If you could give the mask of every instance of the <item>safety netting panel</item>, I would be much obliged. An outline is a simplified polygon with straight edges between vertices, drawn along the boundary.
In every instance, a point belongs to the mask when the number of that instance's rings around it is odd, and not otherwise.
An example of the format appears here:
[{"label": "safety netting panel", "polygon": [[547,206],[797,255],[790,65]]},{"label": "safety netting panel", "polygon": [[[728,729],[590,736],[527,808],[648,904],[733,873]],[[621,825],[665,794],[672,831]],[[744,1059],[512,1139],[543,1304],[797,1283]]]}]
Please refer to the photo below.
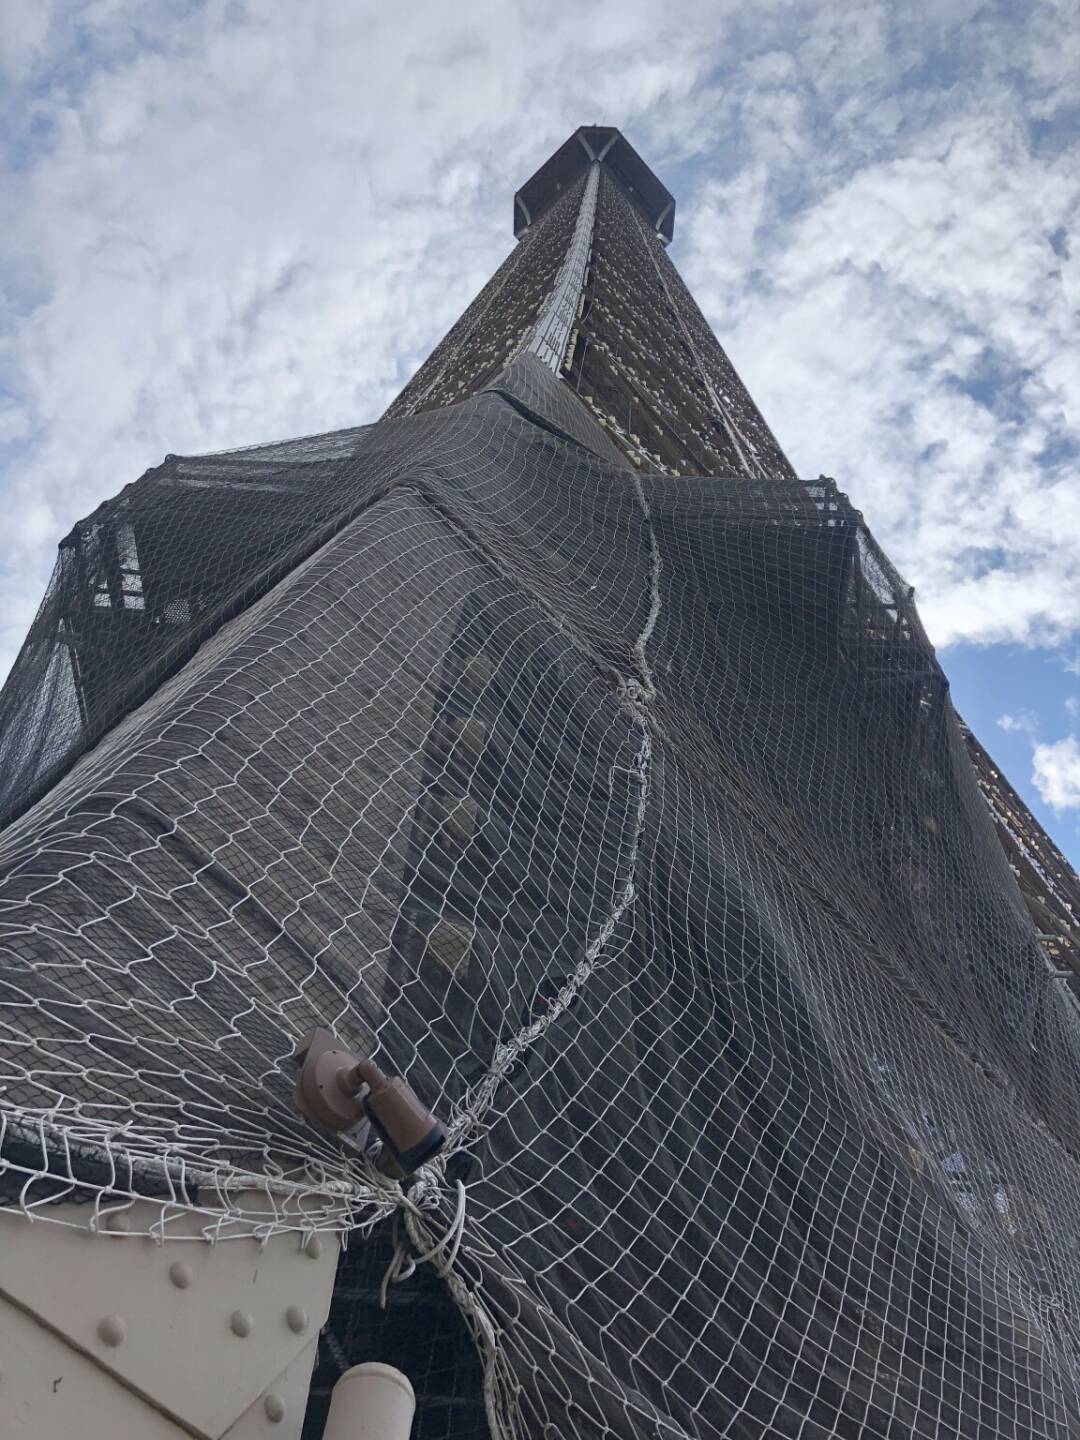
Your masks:
[{"label": "safety netting panel", "polygon": [[72,761],[191,655],[201,641],[267,589],[325,537],[324,528],[350,500],[348,462],[363,441],[363,428],[220,454],[192,457],[171,456],[78,523],[60,543],[56,565],[38,614],[0,694],[0,824],[21,811],[65,771]]},{"label": "safety netting panel", "polygon": [[[338,1294],[330,1329],[376,1347],[384,1292],[408,1370],[408,1256],[422,1256],[474,1337],[477,1368],[451,1361],[453,1336],[418,1369],[477,1433],[477,1392],[494,1436],[1080,1436],[1080,1133],[1076,1113],[1080,1031],[1043,954],[971,771],[945,683],[902,583],[832,482],[758,477],[673,478],[630,472],[530,359],[484,394],[351,437],[324,483],[329,534],[120,719],[0,840],[2,1202],[47,1220],[59,1197],[106,1209],[140,1195],[238,1234],[323,1227],[352,1233],[352,1291]],[[319,1132],[293,1106],[293,1047],[316,1024],[404,1076],[449,1125],[447,1149],[404,1188],[379,1176],[368,1153]]]}]

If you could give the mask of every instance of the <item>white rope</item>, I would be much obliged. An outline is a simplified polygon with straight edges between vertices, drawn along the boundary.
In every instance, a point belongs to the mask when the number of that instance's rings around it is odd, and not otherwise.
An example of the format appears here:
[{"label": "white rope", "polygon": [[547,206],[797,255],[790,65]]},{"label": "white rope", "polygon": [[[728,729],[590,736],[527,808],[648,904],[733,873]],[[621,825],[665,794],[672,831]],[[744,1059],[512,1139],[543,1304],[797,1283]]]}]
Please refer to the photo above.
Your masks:
[{"label": "white rope", "polygon": [[[451,1119],[447,1147],[434,1164],[420,1171],[420,1185],[435,1185],[447,1158],[476,1134],[504,1079],[517,1059],[564,1014],[588,980],[599,958],[637,896],[636,874],[648,806],[652,753],[650,705],[657,694],[646,651],[661,614],[661,557],[650,509],[639,475],[630,478],[647,530],[650,560],[648,588],[649,607],[645,622],[628,654],[637,675],[621,677],[616,689],[617,702],[630,718],[640,741],[632,764],[623,770],[638,787],[627,877],[570,980],[550,1002],[545,1013],[497,1048],[487,1075],[468,1094]],[[454,1217],[440,1238],[429,1244],[423,1232],[425,1210],[404,1194],[394,1219],[394,1251],[380,1284],[379,1308],[386,1309],[390,1286],[402,1283],[413,1275],[418,1264],[431,1263],[445,1280],[459,1310],[471,1324],[483,1363],[485,1408],[493,1440],[511,1440],[516,1430],[512,1380],[498,1344],[496,1326],[479,1295],[466,1284],[454,1267],[464,1241],[467,1191],[459,1179]],[[409,1254],[407,1238],[417,1247],[417,1253]]]},{"label": "white rope", "polygon": [[448,1126],[447,1157],[462,1147],[479,1126],[494,1100],[499,1088],[519,1057],[531,1048],[569,1008],[593,973],[596,963],[637,896],[636,874],[649,797],[652,751],[650,706],[656,693],[646,651],[661,612],[660,580],[662,561],[649,507],[640,477],[632,473],[633,488],[645,522],[650,552],[649,613],[629,655],[637,672],[637,678],[621,677],[615,697],[639,734],[639,746],[633,762],[626,770],[638,789],[627,876],[610,909],[568,981],[550,1001],[545,1012],[496,1048],[490,1067],[481,1081],[470,1089],[455,1109]]},{"label": "white rope", "polygon": [[[466,1213],[466,1189],[460,1178],[456,1183],[457,1195],[454,1217],[442,1237],[433,1245],[417,1254],[410,1255],[399,1221],[405,1207],[395,1210],[393,1236],[394,1240],[394,1253],[382,1279],[379,1296],[380,1309],[386,1310],[389,1286],[401,1283],[411,1277],[420,1263],[433,1263],[438,1273],[444,1274],[453,1268],[462,1242]],[[447,1246],[451,1247],[445,1259],[441,1258]]]}]

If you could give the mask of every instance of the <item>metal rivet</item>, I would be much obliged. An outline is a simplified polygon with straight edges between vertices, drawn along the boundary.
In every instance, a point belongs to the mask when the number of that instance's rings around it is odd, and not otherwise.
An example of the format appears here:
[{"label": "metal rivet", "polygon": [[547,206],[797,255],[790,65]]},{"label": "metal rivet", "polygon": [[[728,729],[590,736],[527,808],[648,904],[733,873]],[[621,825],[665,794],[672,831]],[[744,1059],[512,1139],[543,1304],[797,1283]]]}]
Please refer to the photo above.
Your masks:
[{"label": "metal rivet", "polygon": [[236,1309],[230,1317],[230,1326],[234,1334],[244,1339],[251,1334],[253,1327],[253,1320],[250,1313]]},{"label": "metal rivet", "polygon": [[170,1282],[177,1288],[184,1289],[190,1288],[193,1278],[193,1272],[191,1267],[187,1262],[177,1261],[170,1266],[169,1273]]},{"label": "metal rivet", "polygon": [[285,1403],[281,1396],[271,1393],[264,1398],[264,1409],[268,1420],[274,1423],[278,1423],[284,1418],[286,1411]]},{"label": "metal rivet", "polygon": [[305,1309],[297,1305],[291,1305],[286,1308],[285,1316],[288,1327],[296,1334],[302,1334],[308,1327],[308,1315]]},{"label": "metal rivet", "polygon": [[112,1233],[126,1233],[130,1231],[131,1225],[129,1216],[123,1212],[112,1212],[106,1216],[105,1221],[106,1228]]},{"label": "metal rivet", "polygon": [[126,1325],[122,1317],[117,1314],[112,1314],[103,1318],[98,1325],[98,1335],[102,1342],[112,1347],[119,1346],[124,1340],[126,1333]]},{"label": "metal rivet", "polygon": [[307,1240],[304,1247],[305,1252],[311,1259],[317,1259],[321,1256],[322,1250],[322,1242],[318,1235],[313,1234]]}]

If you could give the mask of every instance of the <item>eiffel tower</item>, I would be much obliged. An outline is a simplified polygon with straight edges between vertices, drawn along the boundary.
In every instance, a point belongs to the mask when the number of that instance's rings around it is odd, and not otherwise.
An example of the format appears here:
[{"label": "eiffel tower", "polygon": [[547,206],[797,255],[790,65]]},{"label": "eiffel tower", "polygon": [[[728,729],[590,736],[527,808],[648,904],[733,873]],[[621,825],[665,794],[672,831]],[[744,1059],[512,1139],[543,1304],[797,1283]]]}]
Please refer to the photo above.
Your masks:
[{"label": "eiffel tower", "polygon": [[[24,1361],[0,1382],[0,1402],[47,1440],[92,1413],[110,1434],[322,1437],[332,1392],[353,1364],[389,1362],[412,1382],[417,1437],[1080,1436],[1080,881],[953,708],[912,594],[834,479],[796,475],[670,260],[676,200],[616,128],[579,128],[514,195],[515,249],[376,424],[207,456],[170,456],[74,527],[0,701],[0,1236],[0,1327]],[[446,1148],[399,1183],[378,1170],[378,1137],[323,1129],[294,1100],[296,1044],[319,1027],[406,1080],[447,1125]]]}]

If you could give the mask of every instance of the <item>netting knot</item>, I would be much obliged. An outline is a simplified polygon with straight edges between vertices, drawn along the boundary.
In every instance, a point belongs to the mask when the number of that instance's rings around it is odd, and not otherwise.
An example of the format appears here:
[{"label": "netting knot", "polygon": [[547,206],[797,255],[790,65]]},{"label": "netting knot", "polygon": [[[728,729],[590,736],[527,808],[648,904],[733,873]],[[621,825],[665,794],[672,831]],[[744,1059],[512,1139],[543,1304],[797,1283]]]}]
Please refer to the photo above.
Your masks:
[{"label": "netting knot", "polygon": [[395,1212],[393,1224],[394,1253],[383,1276],[379,1297],[380,1309],[386,1309],[389,1286],[403,1282],[412,1276],[419,1264],[432,1263],[439,1274],[445,1274],[453,1268],[463,1239],[466,1210],[466,1189],[459,1178],[456,1183],[457,1199],[453,1219],[441,1238],[415,1255],[409,1255],[408,1242],[420,1244],[409,1221],[410,1214],[414,1221],[437,1202],[438,1186],[421,1181],[405,1200],[409,1216],[400,1208]]}]

